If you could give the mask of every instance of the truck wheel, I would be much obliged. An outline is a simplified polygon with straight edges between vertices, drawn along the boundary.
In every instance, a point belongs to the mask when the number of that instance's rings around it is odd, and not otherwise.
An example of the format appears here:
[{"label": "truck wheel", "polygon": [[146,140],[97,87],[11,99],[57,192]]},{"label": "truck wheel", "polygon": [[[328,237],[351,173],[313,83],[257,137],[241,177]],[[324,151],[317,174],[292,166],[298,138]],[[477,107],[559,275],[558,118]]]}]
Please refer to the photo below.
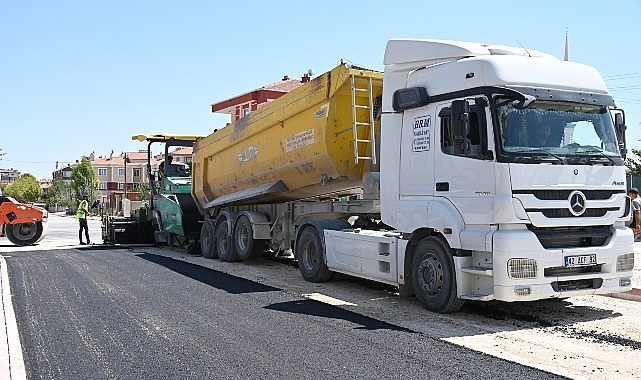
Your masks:
[{"label": "truck wheel", "polygon": [[249,218],[245,215],[241,215],[237,221],[234,230],[234,241],[237,254],[240,260],[244,261],[247,260],[251,260],[259,258],[262,254],[265,244],[264,240],[253,238],[253,227]]},{"label": "truck wheel", "polygon": [[210,259],[218,258],[215,242],[215,237],[214,222],[210,219],[206,219],[203,223],[201,230],[200,241],[201,250],[203,257]]},{"label": "truck wheel", "polygon": [[215,244],[218,256],[219,259],[224,262],[238,261],[238,257],[233,247],[233,240],[230,235],[229,220],[225,215],[221,215],[218,219],[216,225],[215,240]]},{"label": "truck wheel", "polygon": [[6,234],[8,239],[14,244],[20,246],[24,246],[31,245],[37,242],[40,238],[43,232],[43,227],[42,222],[36,222],[34,223],[23,223],[8,225],[6,225]]},{"label": "truck wheel", "polygon": [[330,280],[333,274],[328,268],[325,261],[324,248],[319,232],[314,226],[308,226],[303,229],[300,234],[296,246],[296,256],[298,260],[298,266],[303,278],[307,281],[312,282],[325,282]]},{"label": "truck wheel", "polygon": [[416,248],[412,264],[412,268],[413,284],[416,297],[426,309],[440,313],[444,313],[456,311],[462,307],[464,300],[457,297],[456,277],[454,271],[454,265],[452,257],[449,250],[436,240],[432,238],[425,238],[420,242]]}]

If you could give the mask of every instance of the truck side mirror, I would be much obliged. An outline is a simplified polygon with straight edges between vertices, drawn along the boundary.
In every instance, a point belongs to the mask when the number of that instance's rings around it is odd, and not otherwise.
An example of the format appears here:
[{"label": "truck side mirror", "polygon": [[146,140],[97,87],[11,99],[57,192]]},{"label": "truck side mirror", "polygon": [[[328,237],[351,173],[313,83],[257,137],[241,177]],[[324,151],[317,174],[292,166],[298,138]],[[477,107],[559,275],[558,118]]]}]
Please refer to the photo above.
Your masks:
[{"label": "truck side mirror", "polygon": [[451,123],[452,133],[454,137],[461,137],[465,138],[469,132],[469,106],[466,100],[456,100],[452,102],[451,111]]},{"label": "truck side mirror", "polygon": [[614,121],[617,140],[619,145],[620,154],[624,160],[627,154],[627,149],[626,136],[625,132],[627,128],[625,124],[625,116],[622,110],[616,108],[614,115]]}]

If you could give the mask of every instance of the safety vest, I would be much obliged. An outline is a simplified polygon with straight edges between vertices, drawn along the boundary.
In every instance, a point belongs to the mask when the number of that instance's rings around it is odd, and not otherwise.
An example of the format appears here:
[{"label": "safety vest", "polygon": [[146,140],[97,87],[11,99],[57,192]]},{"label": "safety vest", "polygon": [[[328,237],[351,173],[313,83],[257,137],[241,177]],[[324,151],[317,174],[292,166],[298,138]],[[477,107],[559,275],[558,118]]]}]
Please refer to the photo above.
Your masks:
[{"label": "safety vest", "polygon": [[86,219],[85,211],[83,210],[87,209],[88,211],[88,201],[84,200],[80,201],[76,215],[76,219]]}]

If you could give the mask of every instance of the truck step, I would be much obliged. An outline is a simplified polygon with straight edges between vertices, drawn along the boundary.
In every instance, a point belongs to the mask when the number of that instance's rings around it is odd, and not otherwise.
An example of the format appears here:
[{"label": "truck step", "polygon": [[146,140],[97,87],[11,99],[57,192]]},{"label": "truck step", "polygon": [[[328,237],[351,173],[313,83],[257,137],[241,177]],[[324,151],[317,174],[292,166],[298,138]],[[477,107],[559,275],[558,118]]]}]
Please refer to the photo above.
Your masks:
[{"label": "truck step", "polygon": [[465,267],[460,269],[463,273],[467,273],[479,276],[483,276],[492,277],[493,275],[493,270],[479,267]]}]

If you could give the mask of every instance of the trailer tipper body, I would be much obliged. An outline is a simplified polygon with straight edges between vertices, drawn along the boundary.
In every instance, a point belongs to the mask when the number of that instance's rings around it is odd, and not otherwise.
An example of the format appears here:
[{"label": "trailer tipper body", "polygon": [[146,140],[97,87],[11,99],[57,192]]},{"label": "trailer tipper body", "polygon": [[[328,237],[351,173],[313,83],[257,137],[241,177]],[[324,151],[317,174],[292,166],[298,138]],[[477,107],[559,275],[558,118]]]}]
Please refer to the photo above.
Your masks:
[{"label": "trailer tipper body", "polygon": [[[214,206],[254,200],[263,203],[267,201],[285,201],[341,193],[361,186],[364,173],[371,169],[375,136],[371,134],[379,129],[371,101],[382,95],[382,73],[352,68],[341,65],[324,74],[278,99],[240,119],[232,126],[224,128],[199,141],[194,155],[199,158],[194,163],[194,194],[205,209]],[[359,159],[355,160],[354,139],[356,135],[358,139],[357,150]],[[353,117],[360,123],[354,126]]]},{"label": "trailer tipper body", "polygon": [[402,295],[414,295],[428,309],[444,313],[458,309],[466,299],[516,301],[629,291],[634,263],[633,232],[625,226],[630,217],[630,201],[626,194],[624,113],[616,107],[597,71],[589,66],[560,60],[543,53],[525,49],[454,41],[420,40],[390,40],[385,51],[385,74],[342,64],[194,144],[192,195],[204,217],[200,241],[203,255],[225,261],[253,259],[266,250],[293,251],[304,279],[315,282],[329,280],[335,271],[398,286]]}]

